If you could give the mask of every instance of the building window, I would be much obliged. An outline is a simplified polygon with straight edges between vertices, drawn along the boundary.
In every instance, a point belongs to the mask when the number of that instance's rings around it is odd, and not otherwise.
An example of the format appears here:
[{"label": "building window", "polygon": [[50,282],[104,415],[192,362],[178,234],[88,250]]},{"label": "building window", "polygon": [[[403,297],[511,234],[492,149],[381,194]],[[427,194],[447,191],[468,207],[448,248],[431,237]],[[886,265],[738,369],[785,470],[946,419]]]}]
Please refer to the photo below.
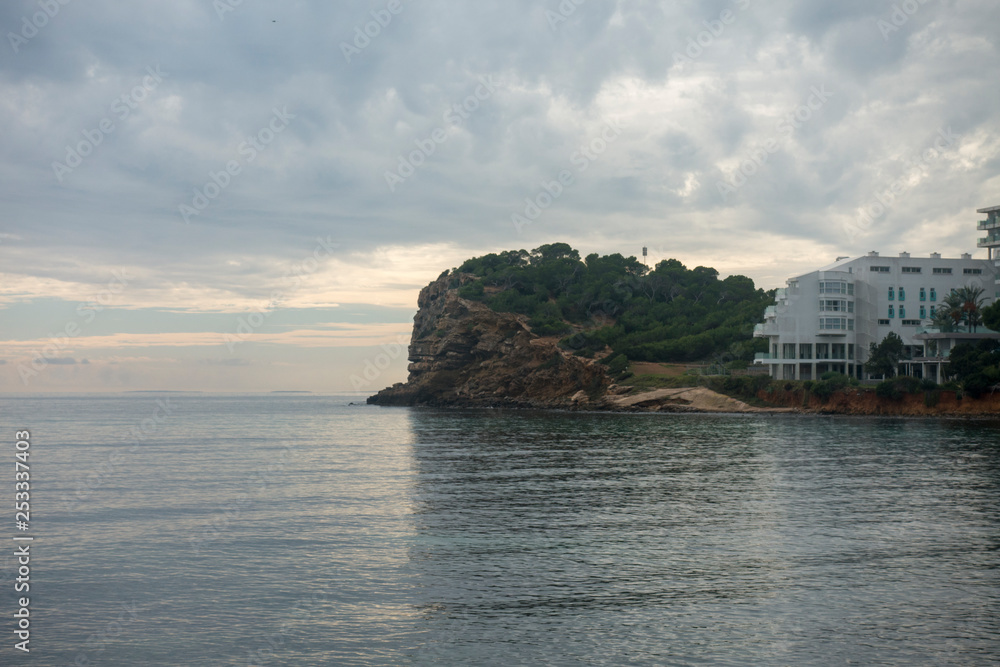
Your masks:
[{"label": "building window", "polygon": [[799,344],[799,359],[812,359],[812,344]]},{"label": "building window", "polygon": [[833,343],[832,346],[832,359],[845,360],[846,358],[846,344],[842,344]]},{"label": "building window", "polygon": [[899,288],[899,301],[904,301],[905,299],[905,291],[904,289],[901,285]]},{"label": "building window", "polygon": [[821,318],[819,320],[819,330],[854,330],[854,319],[842,318]]},{"label": "building window", "polygon": [[899,317],[901,318],[905,318],[906,316],[905,306],[901,304],[899,307]]},{"label": "building window", "polygon": [[924,320],[927,316],[926,311],[926,307],[922,305],[920,307],[920,318]]},{"label": "building window", "polygon": [[926,301],[926,292],[925,288],[921,287],[919,291],[919,300],[922,301]]},{"label": "building window", "polygon": [[854,344],[848,344],[848,359],[850,360],[854,360],[855,356],[854,355]]},{"label": "building window", "polygon": [[931,287],[930,292],[930,301],[935,302],[937,298],[936,288]]},{"label": "building window", "polygon": [[902,273],[906,273],[917,274],[921,273],[921,267],[902,267]]},{"label": "building window", "polygon": [[836,300],[820,299],[820,310],[828,312],[841,312],[854,313],[854,304],[852,301],[840,300]]},{"label": "building window", "polygon": [[869,271],[880,273],[890,273],[890,266],[872,266]]},{"label": "building window", "polygon": [[794,344],[784,343],[782,351],[782,358],[787,359],[796,359],[796,345]]},{"label": "building window", "polygon": [[889,287],[888,290],[888,300],[892,301],[893,300],[895,299],[895,292],[894,287]]},{"label": "building window", "polygon": [[829,344],[825,343],[816,343],[816,359],[829,359]]},{"label": "building window", "polygon": [[963,269],[963,273],[966,275],[980,275],[983,273],[982,269],[977,269],[965,268],[967,269]]},{"label": "building window", "polygon": [[854,285],[845,281],[821,281],[819,284],[819,290],[820,294],[841,294],[854,295]]},{"label": "building window", "polygon": [[936,307],[931,305],[930,310],[930,317],[933,318],[936,316]]},{"label": "building window", "polygon": [[933,268],[933,274],[940,275],[952,275],[952,268]]},{"label": "building window", "polygon": [[918,326],[922,323],[921,322],[920,320],[909,319],[906,319],[902,320],[902,325],[907,326]]},{"label": "building window", "polygon": [[889,319],[879,319],[878,321],[878,325],[883,326],[887,326],[891,324]]},{"label": "building window", "polygon": [[888,310],[888,316],[890,319],[895,317],[894,307],[893,305],[889,305]]}]

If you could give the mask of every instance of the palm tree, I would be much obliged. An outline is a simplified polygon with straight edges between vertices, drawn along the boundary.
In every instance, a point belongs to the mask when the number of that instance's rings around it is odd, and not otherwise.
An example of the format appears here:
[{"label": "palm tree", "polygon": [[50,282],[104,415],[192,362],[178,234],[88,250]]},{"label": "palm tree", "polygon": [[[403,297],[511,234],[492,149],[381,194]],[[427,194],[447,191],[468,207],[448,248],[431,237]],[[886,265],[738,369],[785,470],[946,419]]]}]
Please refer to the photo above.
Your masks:
[{"label": "palm tree", "polygon": [[940,327],[943,332],[952,332],[956,330],[963,318],[963,302],[957,290],[952,290],[942,301],[941,305],[937,309],[933,321],[934,325]]},{"label": "palm tree", "polygon": [[975,332],[976,326],[982,324],[982,317],[981,312],[985,299],[983,298],[984,288],[980,286],[968,285],[957,290],[956,294],[961,304],[961,315],[968,325],[971,332]]}]

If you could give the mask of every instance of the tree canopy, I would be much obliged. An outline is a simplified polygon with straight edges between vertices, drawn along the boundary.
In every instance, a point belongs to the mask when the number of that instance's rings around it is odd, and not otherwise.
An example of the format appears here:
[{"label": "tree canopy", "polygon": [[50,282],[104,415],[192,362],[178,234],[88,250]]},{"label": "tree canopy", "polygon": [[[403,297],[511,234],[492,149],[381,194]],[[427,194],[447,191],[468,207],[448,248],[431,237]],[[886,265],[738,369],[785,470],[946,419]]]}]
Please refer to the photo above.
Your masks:
[{"label": "tree canopy", "polygon": [[542,335],[574,335],[563,342],[584,354],[608,346],[632,360],[657,361],[696,361],[724,351],[731,353],[735,343],[739,353],[747,356],[766,347],[766,341],[752,339],[752,326],[761,320],[766,306],[773,302],[773,294],[756,288],[751,279],[736,274],[720,281],[718,271],[708,267],[689,269],[676,259],[664,260],[650,270],[634,257],[592,254],[581,260],[578,252],[565,243],[553,243],[531,250],[511,250],[466,260],[456,272],[475,275],[475,280],[460,287],[461,297],[484,302],[495,311],[526,314],[534,331]]},{"label": "tree canopy", "polygon": [[952,349],[949,358],[948,373],[961,383],[965,390],[974,396],[978,396],[988,390],[1000,385],[1000,342],[990,339],[985,339],[974,343],[964,342],[957,345]]},{"label": "tree canopy", "polygon": [[982,319],[985,326],[993,331],[1000,332],[1000,298],[990,306],[982,309]]},{"label": "tree canopy", "polygon": [[968,285],[953,290],[944,298],[935,315],[934,324],[944,331],[956,331],[964,321],[970,332],[976,332],[976,327],[983,324],[984,304],[985,300],[983,287],[973,285]]},{"label": "tree canopy", "polygon": [[889,332],[881,343],[871,343],[868,360],[864,365],[865,371],[871,375],[890,378],[895,375],[897,366],[904,352],[904,346],[901,337],[894,332]]}]

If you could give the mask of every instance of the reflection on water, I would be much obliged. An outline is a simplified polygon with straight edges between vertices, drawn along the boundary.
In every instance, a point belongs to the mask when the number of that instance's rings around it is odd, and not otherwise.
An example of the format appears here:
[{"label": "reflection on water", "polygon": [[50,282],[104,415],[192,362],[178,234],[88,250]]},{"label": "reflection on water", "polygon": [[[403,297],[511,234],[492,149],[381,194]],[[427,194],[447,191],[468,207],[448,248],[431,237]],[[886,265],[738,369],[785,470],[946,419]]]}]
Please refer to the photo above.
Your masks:
[{"label": "reflection on water", "polygon": [[[155,397],[0,398],[0,416],[9,428],[32,428],[32,557],[33,651],[26,665],[105,665],[688,664],[981,664],[999,660],[1000,424],[994,422],[739,415],[627,415],[391,409],[348,405],[352,397],[175,396],[175,411],[138,447],[123,434],[150,415]],[[0,607],[13,610],[13,561],[0,557]],[[15,661],[10,642],[0,644],[0,665]]]},{"label": "reflection on water", "polygon": [[417,542],[411,552],[432,632],[417,661],[595,663],[826,664],[852,662],[968,664],[999,656],[997,557],[1000,446],[996,424],[810,417],[517,414],[414,411]]}]

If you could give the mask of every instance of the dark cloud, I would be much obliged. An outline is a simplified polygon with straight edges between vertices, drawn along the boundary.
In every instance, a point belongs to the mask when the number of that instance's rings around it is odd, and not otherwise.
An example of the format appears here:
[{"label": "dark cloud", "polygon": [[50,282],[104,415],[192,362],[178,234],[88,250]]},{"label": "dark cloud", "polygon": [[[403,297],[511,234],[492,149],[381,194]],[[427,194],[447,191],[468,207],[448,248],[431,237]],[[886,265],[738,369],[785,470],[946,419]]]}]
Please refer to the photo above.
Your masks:
[{"label": "dark cloud", "polygon": [[33,362],[34,364],[49,365],[75,365],[79,363],[90,363],[86,360],[79,362],[71,357],[56,357],[52,358],[43,358],[37,359]]},{"label": "dark cloud", "polygon": [[[387,4],[299,2],[278,8],[245,2],[220,18],[209,2],[191,0],[137,5],[98,0],[68,3],[15,52],[9,43],[0,48],[4,140],[0,145],[0,189],[6,205],[2,232],[18,235],[0,245],[5,271],[64,281],[101,282],[104,266],[145,266],[149,282],[258,295],[273,281],[268,265],[298,257],[317,235],[333,235],[346,255],[383,245],[451,242],[470,248],[524,247],[563,237],[587,249],[632,249],[643,238],[669,239],[678,256],[701,250],[707,233],[723,254],[737,254],[748,239],[764,235],[839,246],[846,255],[873,245],[896,244],[919,222],[948,221],[994,201],[1000,92],[995,85],[1000,7],[988,0],[923,4],[888,36],[879,26],[898,2],[737,1],[584,3],[553,28],[545,11],[558,12],[559,2],[404,2],[402,11],[347,62],[342,48]],[[611,116],[630,121],[624,133],[538,221],[518,236],[508,219],[540,186],[563,170]],[[964,143],[934,162],[862,239],[848,240],[841,225],[907,169],[903,159],[927,149],[939,129],[951,126]],[[717,185],[772,136],[781,146],[731,198],[720,198]],[[392,193],[384,176],[440,127],[449,137]],[[826,85],[835,95],[789,136],[777,134],[780,119],[807,102],[812,87]],[[52,167],[106,120],[115,126],[60,182]],[[240,170],[188,225],[179,214],[234,159]],[[267,129],[277,107],[295,117],[249,162],[242,142]],[[456,126],[444,118],[490,75],[501,84]],[[0,25],[15,32],[39,5],[25,0],[0,6]],[[958,249],[971,244],[972,232],[949,230],[939,240]],[[704,45],[689,65],[678,68],[674,58],[700,39]],[[149,69],[162,75],[129,101],[127,118],[120,99],[141,90]],[[726,9],[736,18],[716,35],[709,32]],[[234,267],[225,262],[233,255],[247,260]]]}]

